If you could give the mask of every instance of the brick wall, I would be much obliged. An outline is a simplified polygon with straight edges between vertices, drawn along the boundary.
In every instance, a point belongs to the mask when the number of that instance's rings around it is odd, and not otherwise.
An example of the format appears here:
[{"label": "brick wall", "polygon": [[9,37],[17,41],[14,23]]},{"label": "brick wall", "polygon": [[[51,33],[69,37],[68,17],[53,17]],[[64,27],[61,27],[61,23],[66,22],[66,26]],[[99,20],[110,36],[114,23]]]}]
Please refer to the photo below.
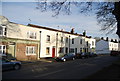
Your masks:
[{"label": "brick wall", "polygon": [[[38,45],[36,44],[27,44],[21,43],[17,43],[16,46],[16,59],[19,60],[23,60],[21,61],[28,60],[37,60],[38,54]],[[30,56],[26,55],[26,46],[35,46],[36,48],[36,55],[28,55]]]}]

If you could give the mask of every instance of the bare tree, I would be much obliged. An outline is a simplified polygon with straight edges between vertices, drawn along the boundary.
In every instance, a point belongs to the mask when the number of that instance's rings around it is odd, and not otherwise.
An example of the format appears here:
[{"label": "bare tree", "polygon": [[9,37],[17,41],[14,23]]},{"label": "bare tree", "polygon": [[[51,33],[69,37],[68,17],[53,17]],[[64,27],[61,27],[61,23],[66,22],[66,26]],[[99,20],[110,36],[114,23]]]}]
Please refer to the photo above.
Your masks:
[{"label": "bare tree", "polygon": [[[61,0],[63,1],[56,0],[49,2],[46,0],[40,1],[38,0],[36,9],[38,9],[42,11],[43,12],[44,12],[48,10],[50,10],[54,12],[54,15],[52,15],[53,17],[57,16],[62,13],[69,15],[72,13],[71,9],[73,8],[71,8],[73,5],[80,10],[77,10],[81,13],[87,14],[92,11],[94,11],[95,12],[98,24],[102,25],[101,26],[101,31],[105,31],[107,35],[108,34],[112,32],[117,28],[117,33],[120,38],[120,24],[119,26],[120,21],[120,17],[118,16],[120,16],[119,9],[120,11],[120,6],[117,5],[120,5],[120,2],[93,2],[93,0],[90,2],[77,2],[73,0],[72,1],[66,0]],[[114,10],[114,14],[113,12]]]}]

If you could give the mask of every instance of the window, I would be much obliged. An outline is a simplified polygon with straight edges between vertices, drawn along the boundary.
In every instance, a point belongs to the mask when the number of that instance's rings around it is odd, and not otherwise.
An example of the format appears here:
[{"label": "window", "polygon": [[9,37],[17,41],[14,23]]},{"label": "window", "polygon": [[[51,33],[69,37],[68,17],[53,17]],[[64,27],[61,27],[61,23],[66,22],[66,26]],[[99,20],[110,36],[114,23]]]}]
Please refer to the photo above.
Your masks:
[{"label": "window", "polygon": [[92,46],[94,46],[94,41],[92,41]]},{"label": "window", "polygon": [[66,43],[68,43],[68,37],[66,37]]},{"label": "window", "polygon": [[0,55],[5,54],[6,56],[6,46],[4,45],[0,45]]},{"label": "window", "polygon": [[80,39],[80,44],[82,44],[82,39]]},{"label": "window", "polygon": [[111,47],[111,44],[110,45]]},{"label": "window", "polygon": [[65,48],[65,53],[68,53],[68,47]]},{"label": "window", "polygon": [[26,49],[26,55],[35,55],[36,54],[36,50],[34,46],[27,46]]},{"label": "window", "polygon": [[74,44],[74,38],[72,38],[72,44]]},{"label": "window", "polygon": [[88,52],[88,48],[86,48],[86,52]]},{"label": "window", "polygon": [[46,41],[49,42],[50,42],[50,36],[48,34],[47,37]]},{"label": "window", "polygon": [[0,36],[5,36],[7,31],[7,30],[6,26],[0,26]]},{"label": "window", "polygon": [[48,46],[46,49],[46,55],[49,55],[50,53],[50,48]]},{"label": "window", "polygon": [[77,53],[77,48],[75,48],[75,53]]},{"label": "window", "polygon": [[70,53],[74,53],[74,48],[70,48]]},{"label": "window", "polygon": [[80,53],[82,53],[82,48],[80,48]]},{"label": "window", "polygon": [[88,40],[86,43],[87,47],[88,45]]},{"label": "window", "polygon": [[61,42],[63,42],[63,37],[61,37]]},{"label": "window", "polygon": [[34,32],[29,31],[28,33],[27,31],[27,38],[36,39],[36,33]]},{"label": "window", "polygon": [[60,46],[59,53],[64,53],[64,49],[65,48],[61,47]]}]

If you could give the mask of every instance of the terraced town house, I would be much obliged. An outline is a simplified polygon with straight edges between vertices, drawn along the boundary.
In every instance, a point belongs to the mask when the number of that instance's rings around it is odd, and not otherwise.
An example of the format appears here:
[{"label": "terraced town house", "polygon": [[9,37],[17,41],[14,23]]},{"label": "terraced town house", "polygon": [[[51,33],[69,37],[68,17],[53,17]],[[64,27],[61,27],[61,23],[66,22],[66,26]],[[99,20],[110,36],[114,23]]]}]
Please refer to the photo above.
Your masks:
[{"label": "terraced town house", "polygon": [[[18,60],[37,60],[41,58],[52,57],[58,57],[66,53],[71,53],[88,52],[95,52],[94,47],[95,49],[95,39],[92,38],[85,35],[75,33],[73,28],[70,32],[69,32],[61,30],[51,28],[47,27],[44,27],[36,25],[31,24],[25,25],[15,23],[7,21],[9,20],[3,16],[1,16],[2,21],[0,24],[0,38],[2,39],[0,45],[0,53],[1,55],[5,55],[9,58],[15,58]],[[6,22],[8,23],[5,23]]]}]

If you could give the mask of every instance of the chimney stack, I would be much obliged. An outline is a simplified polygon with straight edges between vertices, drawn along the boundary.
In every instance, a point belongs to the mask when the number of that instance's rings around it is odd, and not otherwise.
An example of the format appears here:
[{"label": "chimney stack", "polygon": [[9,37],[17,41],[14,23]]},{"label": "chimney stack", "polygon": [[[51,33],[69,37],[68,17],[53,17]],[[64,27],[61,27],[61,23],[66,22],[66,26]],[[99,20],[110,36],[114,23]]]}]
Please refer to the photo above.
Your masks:
[{"label": "chimney stack", "polygon": [[74,28],[72,28],[71,31],[72,35],[74,32]]},{"label": "chimney stack", "polygon": [[101,36],[101,40],[104,40],[103,36],[102,38]]},{"label": "chimney stack", "polygon": [[83,36],[86,36],[86,30],[83,31]]},{"label": "chimney stack", "polygon": [[106,40],[107,41],[110,39],[107,37]]},{"label": "chimney stack", "polygon": [[113,42],[113,39],[111,39],[111,42]]}]

